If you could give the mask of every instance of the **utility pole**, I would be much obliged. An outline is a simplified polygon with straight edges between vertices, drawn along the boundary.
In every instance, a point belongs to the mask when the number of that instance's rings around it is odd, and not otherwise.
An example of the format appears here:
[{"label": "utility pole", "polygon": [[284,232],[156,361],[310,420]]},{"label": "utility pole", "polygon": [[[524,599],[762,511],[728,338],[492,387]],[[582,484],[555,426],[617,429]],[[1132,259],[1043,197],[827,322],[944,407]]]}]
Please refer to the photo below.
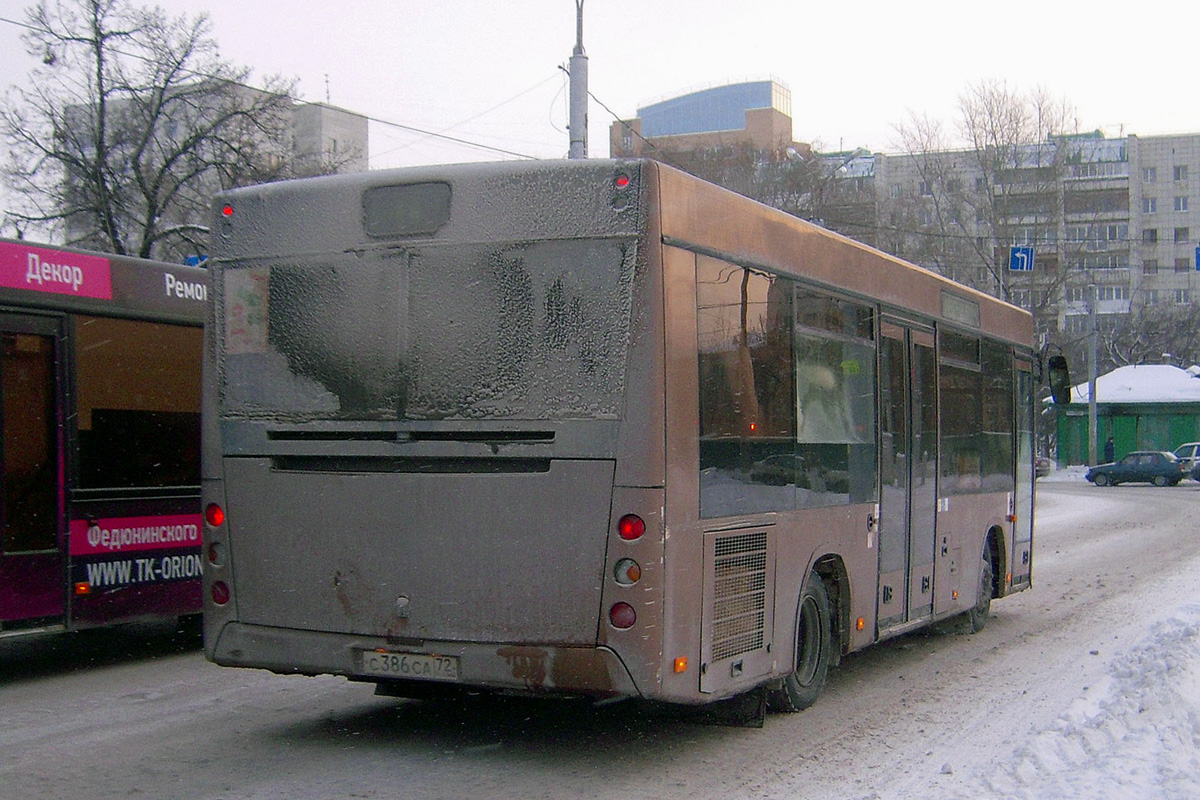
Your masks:
[{"label": "utility pole", "polygon": [[575,0],[577,11],[577,40],[569,64],[570,92],[569,127],[570,143],[569,158],[587,158],[587,116],[588,88],[587,83],[588,61],[583,45],[583,0]]},{"label": "utility pole", "polygon": [[1089,406],[1088,410],[1089,432],[1089,464],[1094,465],[1100,462],[1097,460],[1098,418],[1096,389],[1097,379],[1097,292],[1095,284],[1088,286],[1089,319],[1088,324],[1089,361]]}]

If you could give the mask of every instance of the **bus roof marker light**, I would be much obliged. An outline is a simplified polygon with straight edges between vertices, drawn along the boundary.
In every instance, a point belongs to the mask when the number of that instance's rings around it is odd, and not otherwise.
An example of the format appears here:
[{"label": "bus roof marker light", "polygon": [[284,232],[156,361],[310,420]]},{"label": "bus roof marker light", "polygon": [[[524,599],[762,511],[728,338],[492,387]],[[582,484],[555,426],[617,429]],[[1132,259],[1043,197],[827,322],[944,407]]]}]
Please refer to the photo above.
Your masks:
[{"label": "bus roof marker light", "polygon": [[623,540],[632,541],[639,539],[645,533],[646,529],[645,523],[639,516],[632,514],[628,514],[620,518],[618,525],[618,533]]},{"label": "bus roof marker light", "polygon": [[229,218],[233,215],[234,211],[232,205],[227,203],[223,205],[221,213],[225,218]]},{"label": "bus roof marker light", "polygon": [[612,200],[612,208],[616,211],[620,212],[626,210],[630,205],[629,191],[632,185],[632,181],[628,174],[622,173],[618,173],[614,178],[613,185],[616,192]]}]

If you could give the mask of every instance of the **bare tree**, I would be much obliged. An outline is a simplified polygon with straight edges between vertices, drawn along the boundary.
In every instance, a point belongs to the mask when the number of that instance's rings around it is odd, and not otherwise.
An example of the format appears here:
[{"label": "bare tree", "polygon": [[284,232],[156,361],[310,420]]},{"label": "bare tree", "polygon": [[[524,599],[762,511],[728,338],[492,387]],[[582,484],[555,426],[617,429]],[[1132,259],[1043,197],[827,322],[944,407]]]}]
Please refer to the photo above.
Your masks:
[{"label": "bare tree", "polygon": [[1160,363],[1166,359],[1178,364],[1188,365],[1200,363],[1200,307],[1193,305],[1160,304],[1135,306],[1129,315],[1121,315],[1115,325],[1100,327],[1099,335],[1101,371],[1132,364]]},{"label": "bare tree", "polygon": [[[1065,100],[1056,100],[1040,87],[1027,95],[1010,89],[1005,84],[992,81],[970,86],[960,97],[960,132],[968,142],[978,173],[975,189],[965,197],[975,217],[983,223],[989,235],[976,238],[977,252],[993,285],[993,292],[1006,300],[1014,300],[1013,288],[1021,288],[1042,298],[1055,297],[1061,289],[1070,262],[1063,251],[1065,212],[1063,183],[1072,149],[1065,138],[1079,129],[1074,110]],[[1037,274],[1020,275],[1021,287],[1016,286],[1008,265],[1009,247],[1020,243],[1037,246],[1041,262]],[[1034,310],[1045,303],[1031,303]]]},{"label": "bare tree", "polygon": [[873,243],[875,231],[874,183],[853,176],[846,168],[849,163],[870,154],[861,149],[848,153],[816,153],[808,145],[796,144],[775,148],[760,148],[744,143],[730,146],[678,150],[656,147],[651,156],[655,159],[767,205],[856,238]]},{"label": "bare tree", "polygon": [[708,181],[768,205],[795,213],[802,204],[806,189],[803,171],[786,168],[790,162],[784,150],[772,151],[741,142],[735,145],[675,150],[658,146],[650,155],[655,159]]},{"label": "bare tree", "polygon": [[5,215],[16,230],[54,231],[70,244],[143,257],[173,258],[204,251],[209,198],[219,189],[286,176],[289,165],[293,82],[271,77],[260,90],[248,87],[249,70],[221,61],[206,15],[169,17],[159,8],[138,8],[125,0],[43,0],[26,11],[25,46],[42,64],[31,72],[28,88],[10,87],[0,111],[0,130],[11,145],[12,158],[5,182],[21,203]]},{"label": "bare tree", "polygon": [[[1105,218],[1111,198],[1069,188],[1067,180],[1084,157],[1086,143],[1079,135],[1074,111],[1066,101],[1053,99],[1043,88],[1022,94],[997,81],[969,86],[959,98],[958,147],[936,121],[914,115],[896,129],[907,170],[916,172],[921,187],[918,192],[880,200],[892,229],[887,240],[906,248],[902,255],[967,284],[1030,309],[1041,331],[1055,333],[1069,279],[1083,277],[1079,269],[1088,264],[1085,247],[1095,262],[1094,245],[1100,237],[1098,221]],[[1008,264],[1013,246],[1030,246],[1036,250],[1036,270],[1029,272],[1012,272]]]},{"label": "bare tree", "polygon": [[908,122],[895,126],[907,166],[916,176],[916,191],[909,193],[896,186],[895,191],[881,196],[880,203],[886,234],[882,240],[890,252],[921,264],[962,283],[988,292],[992,287],[977,235],[977,215],[963,184],[974,175],[972,152],[952,146],[940,123],[925,116],[910,115]]}]

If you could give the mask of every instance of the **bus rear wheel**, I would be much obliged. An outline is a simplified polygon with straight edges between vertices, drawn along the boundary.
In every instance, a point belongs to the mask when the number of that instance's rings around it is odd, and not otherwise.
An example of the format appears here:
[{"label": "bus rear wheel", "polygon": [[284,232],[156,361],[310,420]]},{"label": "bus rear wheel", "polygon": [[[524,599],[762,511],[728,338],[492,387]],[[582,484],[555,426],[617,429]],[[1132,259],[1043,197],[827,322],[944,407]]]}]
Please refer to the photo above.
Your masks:
[{"label": "bus rear wheel", "polygon": [[972,633],[981,631],[986,625],[990,616],[990,609],[993,592],[994,570],[991,548],[986,541],[981,558],[980,567],[978,595],[975,606],[967,612],[966,616]]},{"label": "bus rear wheel", "polygon": [[784,679],[781,688],[769,690],[768,705],[774,711],[797,712],[814,705],[823,687],[831,659],[832,637],[830,602],[824,581],[814,572],[809,578],[800,597],[795,670]]}]

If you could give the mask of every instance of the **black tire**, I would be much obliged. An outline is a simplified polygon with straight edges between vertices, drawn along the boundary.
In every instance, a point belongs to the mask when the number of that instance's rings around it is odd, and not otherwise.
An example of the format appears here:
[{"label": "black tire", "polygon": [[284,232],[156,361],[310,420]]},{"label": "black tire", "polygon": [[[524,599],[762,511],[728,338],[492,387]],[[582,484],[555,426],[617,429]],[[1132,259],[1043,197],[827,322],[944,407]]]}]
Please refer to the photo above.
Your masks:
[{"label": "black tire", "polygon": [[1100,473],[1094,476],[1094,484],[1101,487],[1109,485],[1110,481],[1108,475],[1104,473]]},{"label": "black tire", "polygon": [[994,569],[990,543],[985,542],[980,564],[979,585],[979,592],[975,606],[966,613],[966,617],[969,623],[970,631],[974,633],[981,631],[986,625],[990,617],[990,609],[993,591]]},{"label": "black tire", "polygon": [[822,579],[817,574],[811,573],[800,597],[795,666],[794,671],[785,678],[781,688],[768,692],[768,707],[773,711],[795,712],[802,711],[815,703],[823,687],[831,660],[833,643],[830,605],[827,590]]},{"label": "black tire", "polygon": [[1168,480],[1165,476],[1159,475],[1154,477],[1152,481],[1153,485],[1160,487],[1164,487],[1168,485]]}]

